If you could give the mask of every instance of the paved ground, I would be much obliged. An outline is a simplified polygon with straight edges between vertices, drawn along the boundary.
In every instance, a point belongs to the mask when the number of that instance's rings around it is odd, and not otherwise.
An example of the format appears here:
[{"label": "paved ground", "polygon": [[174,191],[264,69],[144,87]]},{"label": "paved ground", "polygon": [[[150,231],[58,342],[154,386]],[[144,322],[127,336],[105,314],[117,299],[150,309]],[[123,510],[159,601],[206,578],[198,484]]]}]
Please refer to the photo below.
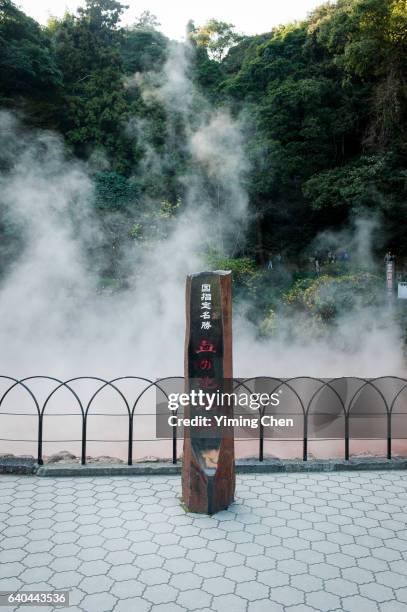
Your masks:
[{"label": "paved ground", "polygon": [[[71,589],[71,611],[98,612],[155,612],[191,610],[229,612],[304,612],[308,611],[407,612],[407,472],[356,472],[335,474],[250,475],[238,477],[236,503],[227,511],[211,517],[185,513],[179,504],[180,480],[175,476],[162,477],[49,479],[8,476],[0,476],[0,590]],[[22,608],[18,609],[45,611],[51,608]]]}]

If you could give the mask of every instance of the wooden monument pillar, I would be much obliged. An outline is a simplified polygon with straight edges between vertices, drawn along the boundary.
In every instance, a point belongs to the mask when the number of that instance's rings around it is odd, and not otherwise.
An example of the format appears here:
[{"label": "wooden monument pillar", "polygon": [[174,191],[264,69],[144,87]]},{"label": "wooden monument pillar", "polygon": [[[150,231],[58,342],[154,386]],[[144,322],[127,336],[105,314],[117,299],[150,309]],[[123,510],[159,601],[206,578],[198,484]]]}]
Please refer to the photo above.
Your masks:
[{"label": "wooden monument pillar", "polygon": [[[226,393],[232,392],[232,331],[231,272],[218,271],[195,274],[187,277],[186,292],[185,386],[185,392],[189,394],[193,390],[207,394]],[[183,501],[189,511],[210,514],[226,509],[234,500],[235,482],[233,427],[226,426],[221,428],[214,426],[184,428],[184,445],[182,475],[182,493]],[[233,415],[233,406],[222,405],[218,402],[209,410],[189,404],[185,409],[185,417],[205,416],[213,422],[215,414],[229,417]]]}]

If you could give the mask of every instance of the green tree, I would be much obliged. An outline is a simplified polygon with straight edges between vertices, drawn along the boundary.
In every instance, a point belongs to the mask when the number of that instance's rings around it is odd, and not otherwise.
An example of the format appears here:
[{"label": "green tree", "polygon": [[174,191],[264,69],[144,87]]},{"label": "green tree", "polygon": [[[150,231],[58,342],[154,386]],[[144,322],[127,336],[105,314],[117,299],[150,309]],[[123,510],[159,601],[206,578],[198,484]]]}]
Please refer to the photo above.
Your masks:
[{"label": "green tree", "polygon": [[[385,232],[390,236],[401,236],[394,220],[406,214],[406,131],[407,127],[406,72],[407,9],[405,0],[339,0],[334,4],[321,5],[306,21],[275,29],[265,38],[239,43],[224,61],[226,77],[219,88],[226,98],[234,99],[238,109],[250,110],[251,121],[248,143],[248,152],[252,168],[249,185],[250,197],[263,243],[272,243],[277,226],[285,247],[297,252],[322,229],[344,223],[353,209],[367,208],[380,212]],[[401,249],[405,251],[405,240],[398,240]]]},{"label": "green tree", "polygon": [[123,35],[121,40],[120,49],[124,72],[128,75],[133,75],[138,72],[159,71],[162,67],[167,57],[168,43],[168,39],[161,33],[155,29],[154,23],[151,19],[147,22],[143,15],[133,27],[126,27],[123,31]]},{"label": "green tree", "polygon": [[147,29],[151,29],[155,30],[161,25],[157,17],[148,10],[144,10],[141,14],[137,19],[135,24],[135,28]]},{"label": "green tree", "polygon": [[222,61],[231,47],[232,47],[241,39],[241,35],[237,34],[234,30],[233,24],[213,19],[210,20],[190,33],[190,37],[195,41],[198,47],[203,47],[207,49],[209,57],[218,62]]},{"label": "green tree", "polygon": [[400,135],[399,128],[406,125],[406,90],[405,85],[407,74],[407,6],[405,0],[340,0],[336,6],[327,6],[316,13],[311,25],[317,40],[333,54],[334,61],[343,71],[345,77],[355,82],[358,78],[362,83],[371,82],[372,88],[371,119],[366,137],[367,143],[374,148],[382,148],[390,145],[393,139],[397,140]]},{"label": "green tree", "polygon": [[23,108],[31,119],[39,123],[47,121],[56,105],[56,101],[62,78],[55,61],[49,38],[37,23],[17,8],[11,0],[0,0],[0,104],[11,106],[15,104]]},{"label": "green tree", "polygon": [[103,149],[115,170],[126,172],[131,164],[132,154],[131,148],[125,137],[123,128],[128,116],[128,106],[127,95],[123,79],[123,67],[120,49],[122,38],[122,31],[119,24],[125,6],[114,0],[87,0],[85,7],[78,10],[77,16],[68,14],[59,22],[55,22],[52,26],[53,39],[58,64],[62,72],[65,91],[65,105],[60,114],[60,125],[68,141],[79,155],[85,156],[95,149]]}]

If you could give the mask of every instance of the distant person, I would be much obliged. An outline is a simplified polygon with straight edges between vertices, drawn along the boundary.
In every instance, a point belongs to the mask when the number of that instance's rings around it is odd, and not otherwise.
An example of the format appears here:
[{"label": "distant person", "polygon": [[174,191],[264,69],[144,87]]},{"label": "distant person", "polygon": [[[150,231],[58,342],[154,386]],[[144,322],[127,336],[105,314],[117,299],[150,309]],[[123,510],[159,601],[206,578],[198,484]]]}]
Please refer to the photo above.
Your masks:
[{"label": "distant person", "polygon": [[332,251],[328,251],[327,257],[328,261],[329,265],[330,264],[334,263],[334,255]]},{"label": "distant person", "polygon": [[318,275],[320,273],[321,267],[320,257],[318,253],[316,253],[314,259],[314,263],[315,271]]},{"label": "distant person", "polygon": [[386,264],[394,261],[395,259],[394,255],[390,252],[392,251],[388,251],[385,256],[384,260]]},{"label": "distant person", "polygon": [[273,262],[271,256],[268,260],[267,267],[267,269],[271,271],[272,269],[273,271]]}]

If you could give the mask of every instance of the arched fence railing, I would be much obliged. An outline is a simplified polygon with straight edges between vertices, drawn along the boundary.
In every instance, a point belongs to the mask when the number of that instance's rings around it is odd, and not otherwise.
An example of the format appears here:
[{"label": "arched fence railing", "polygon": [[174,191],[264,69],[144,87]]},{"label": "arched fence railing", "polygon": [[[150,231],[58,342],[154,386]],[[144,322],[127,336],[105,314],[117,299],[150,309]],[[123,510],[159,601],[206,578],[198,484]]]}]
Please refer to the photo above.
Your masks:
[{"label": "arched fence railing", "polygon": [[[387,448],[387,458],[392,459],[392,439],[407,438],[407,380],[396,376],[391,376],[369,379],[355,377],[326,379],[310,377],[297,377],[286,379],[262,376],[234,380],[234,391],[252,393],[265,385],[274,393],[288,392],[289,399],[278,414],[296,414],[302,425],[302,437],[290,438],[302,441],[304,462],[308,460],[309,454],[308,448],[310,440],[333,439],[320,434],[330,428],[326,424],[335,422],[335,439],[343,439],[345,460],[350,460],[350,443],[352,439],[385,439]],[[74,416],[78,418],[81,434],[80,439],[68,441],[81,443],[81,463],[86,464],[87,458],[88,428],[89,419],[95,416],[117,417],[120,409],[127,420],[127,463],[132,466],[134,443],[148,440],[136,438],[137,421],[145,415],[154,416],[155,412],[141,413],[137,410],[148,391],[158,391],[168,400],[168,383],[175,381],[182,387],[183,377],[167,377],[156,380],[135,376],[126,376],[109,380],[97,377],[77,377],[66,380],[45,376],[33,376],[21,379],[0,375],[0,432],[2,415],[23,417],[29,414],[37,419],[36,429],[37,461],[43,465],[43,445],[50,440],[44,440],[44,424],[49,416],[51,403],[63,393],[67,394],[76,410],[75,414],[68,412],[52,413],[52,416]],[[6,411],[6,407],[17,391],[29,402],[31,412]],[[107,405],[114,408],[115,412],[95,412],[93,408],[106,390],[113,393],[114,400],[110,399]],[[265,428],[261,423],[258,432],[258,461],[264,461]],[[178,431],[175,425],[172,429],[172,462],[176,464],[178,456]],[[30,441],[5,438],[0,434],[0,442],[26,442]],[[131,391],[123,389],[122,384],[136,384],[138,389]],[[377,422],[385,424],[383,434],[377,434]],[[369,438],[370,422],[375,423],[375,435]],[[115,442],[111,440],[97,439],[91,442]],[[258,408],[258,414],[263,417],[265,408]],[[86,391],[79,389],[81,385],[86,387]]]}]

